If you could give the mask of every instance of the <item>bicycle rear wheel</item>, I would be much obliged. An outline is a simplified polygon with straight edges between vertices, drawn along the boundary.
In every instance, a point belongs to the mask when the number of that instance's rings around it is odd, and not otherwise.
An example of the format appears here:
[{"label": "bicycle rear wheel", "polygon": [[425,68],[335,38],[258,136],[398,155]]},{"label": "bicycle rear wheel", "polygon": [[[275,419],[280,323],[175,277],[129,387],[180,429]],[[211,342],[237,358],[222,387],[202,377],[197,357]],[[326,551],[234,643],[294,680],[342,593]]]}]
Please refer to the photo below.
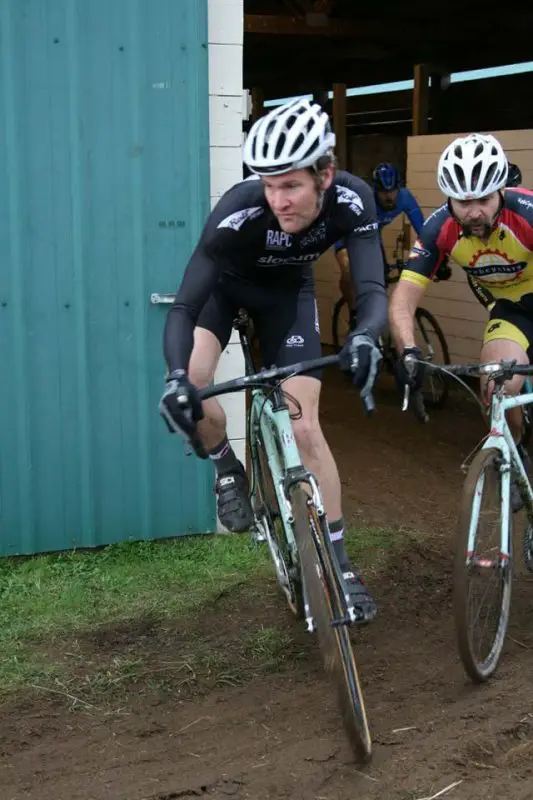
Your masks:
[{"label": "bicycle rear wheel", "polygon": [[[422,351],[422,357],[429,362],[435,362],[439,364],[450,364],[450,359],[448,346],[443,332],[436,318],[426,308],[418,307],[415,313],[415,341]],[[421,390],[425,407],[430,408],[439,408],[443,406],[448,396],[449,388],[445,377],[439,372],[434,371],[427,375]]]},{"label": "bicycle rear wheel", "polygon": [[[510,610],[512,573],[511,564],[511,531],[504,528],[512,525],[508,499],[505,510],[500,466],[502,454],[496,447],[479,451],[471,462],[464,485],[455,545],[453,588],[453,610],[459,653],[466,672],[475,683],[487,681],[495,673],[504,644]],[[481,584],[482,600],[494,599],[492,614],[480,607],[476,609],[473,602],[476,584]],[[493,536],[485,549],[481,544],[483,535],[487,532]],[[486,631],[488,635],[485,647],[479,640]]]},{"label": "bicycle rear wheel", "polygon": [[325,539],[328,534],[323,524],[303,487],[299,486],[292,491],[291,502],[294,518],[293,529],[299,552],[301,569],[311,613],[313,617],[326,672],[334,678],[345,729],[352,749],[358,760],[369,761],[372,753],[372,744],[348,626],[344,624],[334,626],[333,622],[343,613],[341,601]]}]

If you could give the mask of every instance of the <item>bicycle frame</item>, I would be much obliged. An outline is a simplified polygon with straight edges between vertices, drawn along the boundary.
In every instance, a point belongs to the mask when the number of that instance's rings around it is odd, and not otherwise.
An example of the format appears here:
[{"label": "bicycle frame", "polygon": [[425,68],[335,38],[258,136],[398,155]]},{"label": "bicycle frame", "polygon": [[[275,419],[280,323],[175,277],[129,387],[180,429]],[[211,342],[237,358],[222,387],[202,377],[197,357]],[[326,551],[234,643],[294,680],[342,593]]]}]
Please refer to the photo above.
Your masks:
[{"label": "bicycle frame", "polygon": [[[271,475],[281,515],[281,520],[285,536],[295,562],[298,560],[298,551],[293,531],[294,517],[290,500],[290,490],[293,485],[304,482],[310,487],[312,501],[319,516],[323,516],[325,512],[321,493],[315,476],[303,466],[294,435],[289,409],[282,392],[276,384],[271,393],[261,388],[251,389],[251,403],[248,415],[248,436],[251,450],[252,474],[250,490],[252,498],[258,489],[257,474],[259,470],[259,443],[263,441],[266,458]],[[245,361],[247,375],[254,373],[254,365],[244,322],[237,326]],[[283,581],[283,575],[288,580],[283,563],[279,557],[276,544],[271,538],[267,528],[263,533],[266,539],[279,576]],[[309,606],[305,584],[302,583],[307,626],[309,633],[315,629]]]},{"label": "bicycle frame", "polygon": [[[240,312],[233,325],[238,332],[245,361],[246,373],[244,377],[217,384],[199,391],[200,399],[247,389],[252,390],[250,411],[247,415],[253,467],[252,490],[252,502],[257,498],[257,474],[261,472],[258,456],[258,444],[264,438],[264,448],[284,527],[284,532],[288,547],[295,556],[291,566],[298,572],[299,556],[292,526],[295,520],[290,500],[295,487],[305,484],[309,487],[309,502],[313,507],[320,524],[321,537],[313,534],[319,558],[323,559],[324,547],[327,552],[333,569],[333,578],[343,601],[341,615],[335,624],[345,624],[358,621],[350,595],[347,591],[342,573],[330,538],[322,496],[315,475],[307,470],[302,464],[294,435],[290,413],[281,384],[285,380],[302,373],[339,364],[339,356],[329,355],[279,368],[273,366],[256,374],[248,338],[248,317],[246,312]],[[270,533],[268,521],[256,515],[255,526],[252,532],[258,541],[267,539],[272,556],[277,568],[285,565],[279,548]],[[186,433],[196,454],[201,458],[207,458],[208,454],[193,424]],[[366,414],[371,415],[376,407],[371,391],[362,396]],[[285,569],[276,569],[282,583],[291,578]],[[302,583],[305,597],[304,577],[296,573],[293,577]]]},{"label": "bicycle frame", "polygon": [[[501,562],[507,562],[511,554],[511,532],[510,489],[511,471],[513,471],[528,514],[533,516],[533,491],[509,427],[506,417],[506,412],[510,409],[526,405],[533,404],[533,392],[514,396],[505,395],[500,390],[493,393],[491,404],[491,429],[483,445],[482,449],[496,448],[503,453],[503,461],[500,467],[502,475],[502,507],[500,558]],[[476,490],[470,525],[468,551],[469,555],[474,552],[474,543],[483,490],[484,476],[480,476]]]}]

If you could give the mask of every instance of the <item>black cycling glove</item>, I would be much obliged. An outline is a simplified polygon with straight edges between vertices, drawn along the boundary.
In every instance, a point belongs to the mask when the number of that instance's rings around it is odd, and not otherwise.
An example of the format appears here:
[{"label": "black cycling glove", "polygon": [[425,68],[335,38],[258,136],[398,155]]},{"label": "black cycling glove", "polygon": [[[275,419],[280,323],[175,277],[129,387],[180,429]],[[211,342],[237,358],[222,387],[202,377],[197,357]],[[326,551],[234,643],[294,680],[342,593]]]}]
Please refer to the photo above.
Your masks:
[{"label": "black cycling glove", "polygon": [[422,351],[417,346],[404,348],[401,356],[397,361],[395,367],[396,378],[400,391],[404,391],[405,386],[409,386],[412,392],[417,392],[421,389],[425,375],[424,365],[417,360],[422,360]]},{"label": "black cycling glove", "polygon": [[196,423],[203,418],[202,404],[197,390],[190,382],[184,370],[176,370],[168,376],[165,389],[159,404],[159,411],[171,433],[178,433],[189,438],[196,428]]},{"label": "black cycling glove", "polygon": [[339,355],[340,361],[340,367],[343,372],[351,373],[354,385],[361,390],[361,394],[363,398],[370,394],[378,374],[382,356],[380,348],[367,330],[350,332]]}]

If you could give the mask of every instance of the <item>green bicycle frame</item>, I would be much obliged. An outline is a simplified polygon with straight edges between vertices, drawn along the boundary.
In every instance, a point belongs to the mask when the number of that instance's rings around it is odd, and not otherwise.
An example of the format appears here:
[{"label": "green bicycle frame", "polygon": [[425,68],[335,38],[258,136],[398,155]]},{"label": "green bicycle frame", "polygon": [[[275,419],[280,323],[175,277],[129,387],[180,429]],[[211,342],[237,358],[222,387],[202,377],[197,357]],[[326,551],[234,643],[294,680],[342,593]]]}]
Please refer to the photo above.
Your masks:
[{"label": "green bicycle frame", "polygon": [[313,477],[303,466],[294,435],[289,409],[279,388],[275,388],[270,396],[264,389],[256,389],[252,390],[251,406],[249,414],[249,438],[254,466],[253,481],[251,489],[252,495],[256,488],[256,469],[259,441],[263,443],[266,457],[279,505],[285,532],[290,548],[295,551],[296,546],[292,530],[294,519],[290,502],[287,496],[285,480],[288,474],[301,474],[303,482],[309,483],[317,512],[320,517],[324,514],[323,501],[317,484]]},{"label": "green bicycle frame", "polygon": [[[511,471],[513,470],[522,497],[529,515],[533,516],[533,491],[508,425],[506,415],[508,409],[526,405],[533,404],[533,392],[513,396],[503,395],[496,391],[492,396],[491,413],[491,430],[481,449],[488,449],[495,448],[502,453],[503,459],[500,469],[502,476],[502,488],[500,560],[504,564],[508,563],[511,553],[510,498],[510,489]],[[476,531],[484,485],[484,473],[479,477],[474,496],[474,501],[471,513],[468,546],[468,559],[475,550]]]}]

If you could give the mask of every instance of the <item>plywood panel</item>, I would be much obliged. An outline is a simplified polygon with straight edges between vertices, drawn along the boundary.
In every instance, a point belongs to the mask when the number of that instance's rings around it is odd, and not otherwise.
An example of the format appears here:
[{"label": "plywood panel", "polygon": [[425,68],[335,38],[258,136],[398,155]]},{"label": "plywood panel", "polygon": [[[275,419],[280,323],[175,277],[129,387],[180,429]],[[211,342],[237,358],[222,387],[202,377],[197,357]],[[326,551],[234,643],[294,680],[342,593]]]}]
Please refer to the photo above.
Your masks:
[{"label": "plywood panel", "polygon": [[[471,339],[481,345],[481,343],[485,322],[481,321],[476,322],[468,320],[460,320],[438,315],[438,321],[446,337],[451,337],[465,339]],[[435,310],[430,308],[431,304],[427,304],[428,309],[434,312]]]},{"label": "plywood panel", "polygon": [[473,339],[468,339],[451,336],[447,336],[447,341],[450,354],[450,361],[453,363],[475,363],[479,362],[479,358],[481,347],[481,342]]},{"label": "plywood panel", "polygon": [[466,320],[485,323],[488,318],[488,311],[480,304],[462,300],[451,303],[448,298],[445,299],[427,295],[422,303],[422,305],[429,309],[439,320],[447,316],[450,320]]},{"label": "plywood panel", "polygon": [[[408,160],[413,152],[428,154],[440,154],[445,147],[458,136],[466,135],[465,131],[445,134],[409,137],[407,143]],[[518,151],[529,151],[533,150],[533,130],[507,130],[503,131],[492,131],[493,135],[501,142],[503,147],[507,150]]]}]

